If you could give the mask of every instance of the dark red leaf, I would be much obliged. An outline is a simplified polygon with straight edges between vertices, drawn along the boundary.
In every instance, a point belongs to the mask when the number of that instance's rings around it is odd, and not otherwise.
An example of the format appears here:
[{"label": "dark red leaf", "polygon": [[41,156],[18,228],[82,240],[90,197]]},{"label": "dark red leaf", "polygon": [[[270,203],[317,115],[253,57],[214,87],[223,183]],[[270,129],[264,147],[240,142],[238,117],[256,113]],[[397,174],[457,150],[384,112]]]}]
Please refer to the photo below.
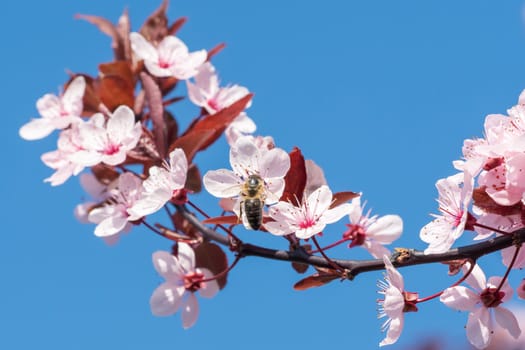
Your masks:
[{"label": "dark red leaf", "polygon": [[191,164],[188,169],[187,177],[186,182],[184,188],[189,191],[193,193],[197,193],[201,192],[202,188],[201,174],[198,168],[195,164]]},{"label": "dark red leaf", "polygon": [[228,216],[223,216],[211,218],[208,218],[202,221],[205,224],[227,224],[232,225],[239,224],[239,220],[237,216],[235,215],[226,215]]},{"label": "dark red leaf", "polygon": [[182,148],[185,153],[188,163],[191,163],[197,152],[202,149],[203,145],[207,144],[211,138],[215,135],[215,130],[195,130],[192,132],[184,135],[178,138],[171,144],[169,148],[169,152],[170,152],[177,148]]},{"label": "dark red leaf", "polygon": [[166,10],[168,5],[168,0],[163,0],[161,6],[156,10],[148,17],[143,25],[139,31],[147,40],[157,45],[168,33],[167,25],[168,21],[166,14]]},{"label": "dark red leaf", "polygon": [[129,82],[117,76],[106,76],[99,81],[97,85],[97,93],[102,103],[111,111],[115,110],[118,106],[123,105],[133,108],[134,106],[133,86],[129,84]]},{"label": "dark red leaf", "polygon": [[116,28],[119,35],[119,39],[121,40],[121,47],[122,45],[121,51],[123,57],[116,57],[117,60],[121,59],[131,61],[132,57],[131,43],[130,42],[129,36],[131,29],[130,18],[127,9],[125,9],[122,14],[117,23]]},{"label": "dark red leaf", "polygon": [[245,108],[252,98],[254,94],[248,94],[231,105],[212,115],[207,115],[196,122],[186,131],[186,135],[199,131],[208,131],[212,130],[213,134],[203,143],[199,149],[199,151],[204,150],[212,144],[219,138],[226,128]]},{"label": "dark red leaf", "polygon": [[221,51],[226,47],[226,44],[222,43],[219,44],[210,50],[208,52],[207,57],[207,61],[209,61],[213,56],[217,54]]},{"label": "dark red leaf", "polygon": [[154,79],[146,73],[143,72],[139,74],[146,94],[146,99],[150,113],[149,112],[153,125],[153,133],[156,145],[161,158],[165,158],[167,154],[167,129],[164,120],[164,110],[162,100],[162,96],[159,88]]},{"label": "dark red leaf", "polygon": [[333,270],[326,269],[322,271],[316,273],[301,280],[296,283],[293,288],[296,290],[304,290],[315,287],[319,287],[329,283],[335,280],[340,278],[340,274]]},{"label": "dark red leaf", "polygon": [[360,196],[360,194],[358,193],[353,192],[349,191],[346,191],[342,192],[338,192],[333,194],[333,197],[332,202],[330,206],[330,209],[336,207],[353,199]]},{"label": "dark red leaf", "polygon": [[119,172],[118,172],[112,167],[101,163],[91,167],[91,170],[97,180],[101,183],[105,185],[107,185],[118,178],[119,176]]},{"label": "dark red leaf", "polygon": [[[292,262],[292,266],[294,270],[300,274],[302,274],[306,272],[308,270],[309,266],[308,264],[304,264],[296,262]],[[305,244],[303,245],[300,246],[307,252],[311,251],[312,246],[309,244]],[[294,249],[292,244],[290,244],[290,250],[292,250]]]},{"label": "dark red leaf", "polygon": [[486,192],[486,187],[485,186],[474,189],[473,194],[473,201],[476,206],[486,211],[487,212],[505,216],[522,213],[522,206],[521,202],[511,206],[502,206],[496,203]]},{"label": "dark red leaf", "polygon": [[290,158],[290,168],[285,177],[285,188],[281,197],[281,201],[289,202],[295,205],[300,206],[306,184],[306,170],[304,158],[299,148],[295,147],[289,154]]},{"label": "dark red leaf", "polygon": [[177,231],[183,233],[189,237],[193,238],[197,238],[200,237],[199,232],[199,230],[192,224],[178,211],[176,211],[172,216],[172,221]]},{"label": "dark red leaf", "polygon": [[[215,275],[222,273],[228,269],[228,262],[227,257],[223,250],[216,244],[207,242],[203,242],[195,248],[196,266],[199,267],[207,268]],[[217,280],[220,289],[224,288],[227,282],[227,274],[225,274],[220,277]]]},{"label": "dark red leaf", "polygon": [[189,19],[186,17],[183,17],[179,18],[173,23],[169,26],[168,33],[170,35],[175,35],[187,21]]}]

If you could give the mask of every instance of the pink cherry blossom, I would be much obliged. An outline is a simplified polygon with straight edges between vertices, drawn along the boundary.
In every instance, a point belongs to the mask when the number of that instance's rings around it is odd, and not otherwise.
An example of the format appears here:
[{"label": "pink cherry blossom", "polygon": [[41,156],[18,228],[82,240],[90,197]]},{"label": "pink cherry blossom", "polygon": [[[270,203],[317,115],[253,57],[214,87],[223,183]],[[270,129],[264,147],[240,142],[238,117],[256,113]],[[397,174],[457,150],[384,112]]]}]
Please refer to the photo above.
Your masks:
[{"label": "pink cherry blossom", "polygon": [[351,206],[347,203],[342,204],[334,208],[330,209],[332,202],[332,193],[327,186],[321,186],[307,197],[303,195],[303,200],[300,207],[295,206],[287,202],[280,202],[270,207],[269,214],[274,221],[265,223],[264,226],[269,232],[275,235],[283,235],[294,233],[298,239],[307,239],[323,231],[326,225],[336,222],[349,213]]},{"label": "pink cherry blossom", "polygon": [[131,46],[134,52],[139,58],[144,60],[144,64],[149,72],[156,77],[174,77],[181,80],[189,79],[198,73],[198,68],[206,61],[207,57],[206,49],[190,53],[187,47],[182,40],[174,36],[168,35],[160,42],[156,48],[139,33],[133,31],[130,35]]},{"label": "pink cherry blossom", "polygon": [[49,135],[53,130],[60,129],[64,129],[73,124],[81,121],[81,115],[83,108],[83,103],[82,99],[85,91],[85,79],[81,76],[77,76],[69,85],[65,91],[60,97],[52,94],[46,94],[37,101],[37,108],[42,118],[34,119],[20,128],[19,133],[22,138],[28,140],[35,140],[43,138]]},{"label": "pink cherry blossom", "polygon": [[169,200],[180,200],[184,201],[186,194],[184,190],[187,175],[188,165],[187,159],[182,149],[178,148],[169,153],[169,162],[162,167],[154,166],[149,169],[149,177],[143,183],[143,187],[142,198],[135,203],[132,207],[127,210],[132,220],[138,219],[155,212],[162,208]]},{"label": "pink cherry blossom", "polygon": [[111,195],[111,200],[109,200],[103,205],[93,209],[89,212],[88,219],[90,222],[98,224],[95,229],[95,236],[105,238],[116,235],[122,232],[126,232],[130,230],[132,226],[131,221],[134,221],[126,211],[133,206],[137,200],[141,199],[141,186],[142,182],[138,177],[131,173],[126,172],[119,176],[117,186],[110,191]]},{"label": "pink cherry blossom", "polygon": [[503,303],[511,300],[513,291],[507,280],[501,285],[502,277],[492,277],[487,281],[485,275],[479,266],[476,265],[469,276],[466,281],[473,289],[462,286],[457,286],[446,289],[440,297],[441,302],[454,309],[462,311],[469,311],[468,321],[466,326],[467,338],[472,345],[479,349],[485,348],[490,344],[492,335],[494,331],[494,321],[509,332],[512,337],[517,338],[520,336],[521,332],[517,319],[511,311],[500,305]]},{"label": "pink cherry blossom", "polygon": [[412,293],[404,291],[404,281],[402,275],[395,269],[388,256],[384,254],[383,259],[386,271],[385,277],[385,281],[379,281],[378,286],[380,290],[377,292],[384,296],[384,299],[378,300],[379,312],[378,318],[387,318],[380,329],[387,332],[386,337],[378,344],[381,346],[389,345],[395,343],[400,337],[404,324],[404,312],[413,311],[417,311],[416,302],[418,297],[417,293]]},{"label": "pink cherry blossom", "polygon": [[234,145],[236,141],[239,137],[251,134],[256,131],[256,126],[254,122],[245,112],[241,112],[233,121],[233,122],[229,124],[225,130],[225,134],[227,142],[230,146]]},{"label": "pink cherry blossom", "polygon": [[88,202],[81,203],[76,206],[74,212],[75,217],[82,223],[89,223],[89,218],[88,220],[90,210],[104,201],[112,195],[110,189],[116,187],[118,181],[114,181],[109,185],[100,183],[97,179],[95,175],[91,173],[82,173],[79,178],[82,188],[88,193],[91,198]]},{"label": "pink cherry blossom", "polygon": [[240,200],[239,196],[245,182],[250,175],[257,175],[261,177],[264,183],[265,200],[265,204],[269,205],[277,202],[283,193],[284,187],[284,178],[290,166],[290,160],[288,154],[281,149],[277,148],[268,149],[265,143],[259,144],[256,138],[249,136],[244,136],[239,138],[236,142],[230,149],[230,163],[233,170],[223,169],[208,171],[203,178],[203,182],[207,191],[218,198],[230,198],[235,197],[238,199],[234,207],[235,212],[239,215]]},{"label": "pink cherry blossom", "polygon": [[349,214],[350,224],[347,224],[348,229],[342,236],[353,241],[348,247],[361,246],[369,251],[372,256],[379,259],[385,255],[390,255],[390,251],[382,245],[393,243],[394,240],[398,239],[402,232],[403,228],[403,223],[401,218],[396,215],[388,215],[381,217],[376,216],[369,217],[370,213],[363,215],[363,211],[364,205],[361,207],[360,196],[352,200],[351,205],[351,209]]},{"label": "pink cherry blossom", "polygon": [[429,245],[425,252],[426,254],[443,252],[449,249],[453,244],[463,233],[468,217],[468,206],[472,198],[473,188],[473,180],[469,172],[466,171],[447,178],[439,180],[436,184],[439,194],[438,204],[441,215],[431,215],[436,218],[420,230],[420,238]]},{"label": "pink cherry blossom", "polygon": [[157,316],[168,316],[173,314],[182,308],[182,318],[183,328],[187,329],[193,326],[197,320],[199,311],[198,302],[195,294],[198,290],[201,296],[207,298],[212,298],[220,290],[216,280],[203,281],[214,276],[207,268],[195,268],[195,255],[193,249],[188,245],[184,243],[178,243],[178,254],[176,257],[165,251],[158,251],[153,254],[153,263],[156,270],[166,281],[159,286],[153,293],[150,300],[150,304],[152,313]]},{"label": "pink cherry blossom", "polygon": [[86,167],[94,164],[85,163],[83,157],[80,155],[84,152],[82,148],[78,125],[76,124],[68,129],[62,130],[57,141],[57,150],[45,153],[41,156],[41,160],[49,167],[56,170],[54,174],[44,180],[46,182],[50,182],[52,186],[57,186],[62,184],[72,176],[78,174]]},{"label": "pink cherry blossom", "polygon": [[135,122],[135,116],[133,112],[129,107],[122,105],[117,108],[113,113],[108,116],[107,123],[103,113],[98,113],[92,116],[88,123],[80,124],[79,129],[83,151],[78,155],[86,165],[94,165],[102,162],[109,165],[118,165],[124,162],[128,151],[133,149],[138,142],[142,133],[142,127],[140,122]]}]

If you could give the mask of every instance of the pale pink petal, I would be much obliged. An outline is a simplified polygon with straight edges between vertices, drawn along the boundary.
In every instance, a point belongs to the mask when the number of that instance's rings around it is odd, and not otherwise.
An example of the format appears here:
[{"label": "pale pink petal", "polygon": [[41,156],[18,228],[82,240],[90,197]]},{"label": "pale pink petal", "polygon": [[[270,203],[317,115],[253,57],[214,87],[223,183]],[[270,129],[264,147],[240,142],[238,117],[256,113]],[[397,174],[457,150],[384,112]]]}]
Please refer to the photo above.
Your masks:
[{"label": "pale pink petal", "polygon": [[500,306],[493,308],[496,322],[503,328],[507,330],[513,338],[517,339],[521,335],[521,331],[520,326],[515,315],[511,311],[504,307]]},{"label": "pale pink petal", "polygon": [[383,256],[383,262],[384,262],[387,274],[387,279],[391,285],[392,285],[398,289],[398,290],[403,291],[404,289],[404,281],[402,276],[393,265],[388,256]]},{"label": "pale pink petal", "polygon": [[477,304],[480,300],[479,295],[471,290],[463,286],[454,286],[456,287],[447,288],[440,297],[440,301],[449,307],[457,310],[464,311],[471,311],[475,309]]},{"label": "pale pink petal", "polygon": [[194,293],[187,293],[189,294],[187,298],[184,303],[182,310],[182,317],[183,329],[187,329],[193,326],[196,322],[198,318],[199,312],[199,308],[198,301]]},{"label": "pale pink petal", "polygon": [[174,186],[177,187],[173,189],[178,189],[183,188],[186,181],[188,166],[187,159],[183,150],[179,148],[174,150],[169,154],[170,164],[170,171],[171,177],[174,181]]},{"label": "pale pink petal", "polygon": [[128,223],[127,217],[120,215],[111,216],[106,218],[99,223],[96,227],[94,233],[98,237],[105,237],[113,235],[125,230]]},{"label": "pale pink petal", "polygon": [[275,148],[263,153],[259,163],[259,169],[261,177],[266,178],[273,178],[284,177],[288,171],[290,167],[290,159],[288,154],[284,150],[277,148]]},{"label": "pale pink petal", "polygon": [[118,152],[110,155],[104,155],[102,158],[102,162],[108,165],[115,166],[121,164],[125,161],[126,157],[126,152],[125,150],[121,148]]},{"label": "pale pink petal", "polygon": [[317,218],[321,214],[328,210],[329,206],[331,205],[332,199],[332,193],[328,187],[329,186],[322,186],[316,190],[309,195],[307,199],[307,207]]},{"label": "pale pink petal", "polygon": [[[215,296],[218,292],[219,290],[219,286],[217,282],[217,280],[210,280],[212,281],[205,282],[203,288],[202,286],[199,290],[200,297],[201,296],[205,298],[211,298]],[[206,279],[208,279],[214,276],[212,272],[209,270],[205,268],[197,268],[196,271],[197,272],[203,273]]]},{"label": "pale pink petal", "polygon": [[[508,279],[507,278],[501,287],[500,291],[504,293],[504,295],[501,301],[503,302],[507,302],[511,300],[512,300],[512,296],[514,291],[510,285],[508,281]],[[502,277],[498,276],[494,276],[489,278],[487,282],[487,288],[498,288],[501,283],[502,279]]]},{"label": "pale pink petal", "polygon": [[164,68],[160,67],[157,61],[152,61],[146,60],[145,59],[144,64],[146,68],[150,74],[156,77],[168,77],[173,76],[172,70],[167,68]]},{"label": "pale pink petal", "polygon": [[167,283],[162,283],[159,287],[155,289],[150,299],[150,305],[152,313],[156,316],[168,316],[173,314],[178,311],[181,306],[183,300],[182,298],[185,290],[183,286],[179,286]]},{"label": "pale pink petal", "polygon": [[299,228],[295,233],[296,237],[300,239],[308,239],[317,234],[323,231],[326,226],[326,223],[322,221],[318,221],[313,225],[306,228]]},{"label": "pale pink petal", "polygon": [[388,257],[391,253],[389,250],[380,243],[367,239],[362,245],[373,257],[377,259],[381,259],[384,255],[388,255]]},{"label": "pale pink petal", "polygon": [[338,221],[345,216],[348,215],[351,209],[351,205],[348,203],[344,203],[342,204],[337,206],[324,212],[322,216],[323,220],[326,224],[330,224]]},{"label": "pale pink petal", "polygon": [[202,96],[212,96],[216,94],[219,90],[219,82],[218,77],[216,73],[215,67],[209,62],[205,62],[199,67],[198,72],[194,77],[195,82],[197,87],[202,91]]},{"label": "pale pink petal", "polygon": [[236,129],[242,133],[249,134],[250,134],[256,131],[256,126],[255,122],[246,114],[247,113],[241,112],[238,117],[236,117],[229,127],[232,127]]},{"label": "pale pink petal", "polygon": [[231,171],[226,169],[220,169],[213,171],[208,171],[203,178],[203,182],[206,189],[209,193],[216,197],[223,198],[233,197],[239,195],[241,190],[242,180],[238,177]]},{"label": "pale pink petal", "polygon": [[173,284],[178,284],[182,285],[182,279],[185,273],[180,267],[179,263],[173,255],[168,252],[164,251],[157,251],[152,254],[152,259],[155,270],[167,281]]},{"label": "pale pink petal", "polygon": [[265,202],[265,204],[270,205],[275,203],[278,202],[284,190],[285,184],[284,178],[274,178],[270,179],[265,179],[265,182],[267,190]]},{"label": "pale pink petal", "polygon": [[327,182],[325,178],[324,173],[321,167],[319,167],[316,163],[311,160],[305,160],[306,176],[307,180],[306,181],[305,189],[304,191],[307,196],[312,192],[318,188],[323,185],[327,185]]},{"label": "pale pink petal", "polygon": [[80,116],[82,112],[83,108],[83,98],[85,90],[86,84],[84,76],[76,76],[71,82],[68,86],[61,99],[63,107],[68,113],[74,116]]},{"label": "pale pink petal", "polygon": [[[510,264],[512,260],[516,250],[516,246],[512,246],[507,248],[506,248],[501,251],[503,264],[508,267]],[[513,266],[513,269],[521,269],[525,267],[525,249],[520,249],[516,258],[516,260]]]},{"label": "pale pink petal", "polygon": [[235,144],[230,150],[230,163],[234,172],[239,176],[244,177],[253,174],[259,174],[264,178],[262,171],[260,174],[259,163],[260,154],[259,150],[254,143],[252,138],[248,136],[238,138]]},{"label": "pale pink petal", "polygon": [[[480,292],[484,289],[485,289],[487,284],[486,280],[486,276],[481,268],[478,264],[476,264],[473,269],[469,276],[467,277],[465,281],[478,292]],[[468,271],[470,265],[469,264],[471,263],[468,263],[463,266],[462,270],[464,274]]]},{"label": "pale pink petal", "polygon": [[488,308],[482,307],[470,313],[468,317],[468,321],[466,327],[466,332],[469,342],[477,348],[482,349],[488,346],[490,342],[491,338],[492,328],[490,314]]},{"label": "pale pink petal", "polygon": [[185,243],[179,242],[178,245],[178,250],[177,259],[180,265],[185,272],[186,273],[192,272],[195,268],[195,255],[194,251],[191,247],[191,246]]},{"label": "pale pink petal", "polygon": [[161,189],[157,191],[146,195],[142,198],[138,200],[134,203],[132,207],[127,209],[127,213],[131,216],[127,220],[133,221],[154,213],[161,209],[167,202],[171,198],[171,194],[167,193]]},{"label": "pale pink petal", "polygon": [[135,116],[133,112],[129,107],[125,105],[121,105],[114,111],[112,115],[109,119],[107,123],[107,132],[110,136],[111,140],[115,142],[120,143],[127,138],[130,133],[133,129],[135,124]]},{"label": "pale pink petal", "polygon": [[207,97],[201,93],[201,88],[195,84],[194,84],[188,80],[186,82],[188,96],[191,102],[200,107],[204,107],[205,106],[207,101]]},{"label": "pale pink petal", "polygon": [[19,130],[19,136],[26,140],[36,140],[41,139],[49,135],[55,128],[53,124],[51,123],[49,119],[43,118],[39,118],[37,119],[33,119],[29,122],[22,126]]},{"label": "pale pink petal", "polygon": [[350,207],[349,218],[350,222],[354,224],[358,224],[360,221],[363,215],[362,215],[361,198],[360,196],[353,199],[352,200],[350,204],[351,208]]},{"label": "pale pink petal", "polygon": [[180,80],[184,80],[192,78],[198,72],[198,68],[205,62],[207,58],[207,54],[206,50],[200,50],[188,54],[182,61],[174,65],[172,72],[173,72],[173,76]]},{"label": "pale pink petal", "polygon": [[380,342],[379,346],[383,346],[392,344],[396,342],[400,336],[403,328],[404,323],[404,319],[403,314],[401,317],[395,318],[390,320],[390,322],[388,330],[385,339]]},{"label": "pale pink petal", "polygon": [[131,46],[136,55],[141,59],[148,61],[154,61],[154,62],[158,61],[158,56],[157,51],[152,44],[147,41],[142,35],[136,32],[130,33],[130,38]]},{"label": "pale pink petal", "polygon": [[56,119],[60,118],[61,112],[61,105],[60,98],[53,94],[46,94],[38,99],[36,105],[37,109],[42,117],[46,119]]},{"label": "pale pink petal", "polygon": [[296,227],[292,226],[291,227],[288,223],[282,222],[268,222],[263,225],[266,230],[272,234],[280,236],[286,235],[294,232]]},{"label": "pale pink petal", "polygon": [[386,215],[379,218],[367,228],[367,236],[371,236],[375,240],[381,243],[386,244],[390,244],[395,240],[399,238],[403,230],[403,223],[401,218],[397,215]]}]

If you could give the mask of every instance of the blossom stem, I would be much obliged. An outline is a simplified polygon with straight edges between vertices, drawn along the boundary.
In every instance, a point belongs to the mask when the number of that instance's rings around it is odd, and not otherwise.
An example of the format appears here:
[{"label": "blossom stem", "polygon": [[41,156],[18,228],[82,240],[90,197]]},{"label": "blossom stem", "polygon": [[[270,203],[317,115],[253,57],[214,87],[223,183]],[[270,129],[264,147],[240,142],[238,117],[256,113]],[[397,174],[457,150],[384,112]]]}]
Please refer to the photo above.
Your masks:
[{"label": "blossom stem", "polygon": [[496,292],[499,292],[503,286],[508,277],[513,266],[516,260],[518,255],[521,248],[521,243],[518,243],[520,244],[516,246],[516,249],[513,256],[511,261],[508,267],[496,290]]},{"label": "blossom stem", "polygon": [[[218,224],[215,226],[219,227],[229,235],[233,240],[239,242],[243,242],[235,235],[234,235],[232,231],[222,225]],[[202,215],[207,218],[210,218],[210,216],[193,203],[192,202],[188,200],[188,204]]]},{"label": "blossom stem", "polygon": [[[458,285],[462,283],[471,273],[472,272],[475,265],[475,261],[470,260],[470,266],[467,272],[457,281],[452,285],[446,289],[457,286]],[[441,296],[445,290],[441,290],[441,291],[429,296],[423,298],[419,298],[416,300],[416,304],[417,303],[428,301],[436,298]]]},{"label": "blossom stem", "polygon": [[144,220],[142,220],[141,223],[143,224],[149,229],[158,235],[171,240],[174,241],[178,241],[174,239],[174,238],[167,234],[159,230]]},{"label": "blossom stem", "polygon": [[505,235],[512,235],[512,233],[511,233],[497,229],[497,228],[490,227],[477,222],[472,225],[475,226],[499,233]]},{"label": "blossom stem", "polygon": [[323,257],[335,270],[340,271],[344,271],[344,269],[340,266],[338,265],[334,262],[326,255],[324,251],[320,246],[315,236],[311,236],[312,240],[317,249],[317,250]]},{"label": "blossom stem", "polygon": [[343,238],[326,246],[321,249],[321,250],[318,249],[310,251],[311,254],[320,253],[321,251],[325,251],[332,248],[337,246],[350,240],[352,240],[349,238]]}]

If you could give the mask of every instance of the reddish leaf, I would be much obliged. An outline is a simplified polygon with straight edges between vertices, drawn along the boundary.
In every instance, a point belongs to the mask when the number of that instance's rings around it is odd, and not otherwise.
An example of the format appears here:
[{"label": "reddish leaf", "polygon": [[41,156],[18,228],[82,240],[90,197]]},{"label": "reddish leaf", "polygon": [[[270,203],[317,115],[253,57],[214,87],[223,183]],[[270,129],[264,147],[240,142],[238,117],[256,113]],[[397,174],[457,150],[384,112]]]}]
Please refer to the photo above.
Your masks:
[{"label": "reddish leaf", "polygon": [[99,71],[102,77],[111,76],[116,76],[126,81],[131,85],[134,86],[134,76],[131,67],[130,63],[126,61],[114,61],[114,62],[99,64]]},{"label": "reddish leaf", "polygon": [[[309,266],[308,264],[304,264],[296,262],[292,262],[292,268],[297,272],[300,274],[302,274],[306,272],[308,270]],[[312,246],[309,244],[305,244],[300,246],[306,251],[311,251]],[[293,248],[292,244],[290,244],[290,250],[294,249]]]},{"label": "reddish leaf", "polygon": [[168,21],[166,14],[166,10],[168,5],[168,0],[163,0],[161,6],[150,15],[146,20],[139,32],[149,41],[158,44],[168,33],[167,25]]},{"label": "reddish leaf", "polygon": [[191,164],[188,169],[187,177],[186,182],[184,188],[189,191],[193,193],[198,193],[202,191],[202,183],[201,179],[202,179],[200,172],[198,168],[195,164]]},{"label": "reddish leaf", "polygon": [[336,279],[340,278],[340,274],[333,270],[327,269],[323,269],[323,271],[320,271],[299,281],[292,287],[296,290],[304,290],[315,287],[319,287],[329,283]]},{"label": "reddish leaf", "polygon": [[169,148],[169,152],[170,152],[177,148],[182,148],[185,153],[188,163],[191,163],[197,152],[202,149],[203,145],[207,144],[211,138],[215,136],[215,130],[198,130],[182,136],[178,138],[171,144]]},{"label": "reddish leaf", "polygon": [[208,218],[202,221],[205,224],[225,224],[234,225],[239,224],[239,220],[237,216],[235,215],[228,215],[224,216],[216,217],[212,218]]},{"label": "reddish leaf", "polygon": [[199,230],[195,228],[195,226],[188,221],[179,211],[176,211],[172,216],[172,221],[177,231],[183,233],[189,237],[193,238],[197,238],[200,237],[199,232]]},{"label": "reddish leaf", "polygon": [[178,124],[176,120],[172,114],[169,111],[165,110],[164,117],[164,119],[167,131],[167,140],[168,144],[172,143],[177,139],[178,135]]},{"label": "reddish leaf", "polygon": [[113,48],[115,57],[118,60],[125,59],[125,53],[124,42],[121,36],[120,36],[118,28],[112,23],[108,20],[102,17],[89,15],[77,14],[73,17],[76,19],[81,19],[86,21],[98,27],[100,31],[112,38],[111,48]]},{"label": "reddish leaf", "polygon": [[343,192],[338,192],[333,194],[332,204],[330,205],[330,209],[336,207],[353,199],[360,196],[360,194],[358,193],[353,192],[349,191],[345,191]]},{"label": "reddish leaf", "polygon": [[118,178],[120,174],[112,167],[101,163],[91,167],[91,170],[94,175],[99,182],[103,184],[107,185]]},{"label": "reddish leaf", "polygon": [[290,168],[285,177],[285,188],[281,197],[280,200],[291,203],[298,206],[301,204],[304,191],[306,184],[306,170],[304,158],[299,148],[295,147],[289,154],[290,158]]},{"label": "reddish leaf", "polygon": [[173,23],[169,26],[168,33],[170,35],[175,35],[187,21],[189,19],[186,17],[183,17],[179,18]]},{"label": "reddish leaf", "polygon": [[146,94],[146,100],[148,104],[150,115],[153,125],[153,133],[156,145],[161,158],[165,158],[167,154],[167,129],[164,120],[164,110],[162,102],[162,96],[159,88],[154,79],[146,73],[143,72],[139,74]]},{"label": "reddish leaf", "polygon": [[159,154],[158,154],[154,140],[149,129],[143,127],[141,136],[137,145],[133,150],[129,151],[127,155],[130,159],[132,163],[141,163],[148,166],[162,162]]},{"label": "reddish leaf", "polygon": [[117,60],[121,59],[131,61],[132,55],[131,44],[129,39],[129,35],[131,31],[131,26],[129,16],[127,9],[124,9],[123,13],[119,19],[117,24],[116,29],[119,35],[121,42],[122,49],[121,50],[123,57],[116,57]]},{"label": "reddish leaf", "polygon": [[219,44],[210,50],[208,51],[207,56],[207,61],[210,61],[210,59],[221,51],[225,48],[226,44],[222,43]]},{"label": "reddish leaf", "polygon": [[510,206],[502,206],[496,203],[485,191],[486,187],[485,186],[474,189],[473,194],[473,201],[476,206],[486,211],[487,212],[505,216],[521,213],[522,207],[521,203],[519,201],[517,204]]},{"label": "reddish leaf", "polygon": [[161,91],[163,97],[164,96],[165,96],[175,89],[179,81],[177,78],[173,77],[166,77],[164,78],[158,79],[157,82]]},{"label": "reddish leaf", "polygon": [[[216,244],[207,242],[202,242],[204,243],[200,244],[195,248],[196,266],[206,268],[208,269],[215,275],[222,273],[228,269],[228,262],[227,257],[223,250]],[[220,289],[224,288],[227,282],[227,274],[225,274],[220,277],[217,280]]]},{"label": "reddish leaf", "polygon": [[111,111],[115,110],[118,106],[123,105],[133,108],[134,106],[133,86],[129,84],[129,82],[117,76],[108,76],[101,79],[97,85],[97,93],[102,103]]},{"label": "reddish leaf", "polygon": [[99,112],[100,99],[95,91],[95,82],[96,82],[94,78],[88,75],[84,74],[78,74],[71,77],[71,78],[66,85],[65,90],[74,78],[80,75],[83,76],[86,82],[86,89],[83,98],[83,111],[82,115],[86,116],[90,116],[95,113]]},{"label": "reddish leaf", "polygon": [[[226,128],[245,108],[252,98],[254,94],[248,94],[231,105],[212,115],[208,115],[197,121],[187,130],[185,135],[190,135],[193,133],[200,131],[208,131],[212,130],[213,134],[201,145],[198,151],[204,150],[212,144],[219,138]],[[190,138],[195,136],[189,136]]]}]

